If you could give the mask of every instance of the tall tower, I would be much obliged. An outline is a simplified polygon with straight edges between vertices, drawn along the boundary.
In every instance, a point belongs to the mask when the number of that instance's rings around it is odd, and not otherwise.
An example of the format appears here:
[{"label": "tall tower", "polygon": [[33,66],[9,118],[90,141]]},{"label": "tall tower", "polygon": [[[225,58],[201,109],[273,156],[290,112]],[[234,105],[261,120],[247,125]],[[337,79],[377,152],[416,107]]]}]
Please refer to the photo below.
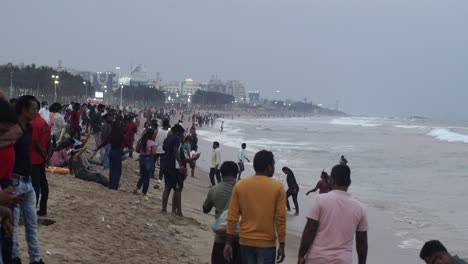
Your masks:
[{"label": "tall tower", "polygon": [[335,111],[339,111],[339,102],[338,99],[335,103]]}]

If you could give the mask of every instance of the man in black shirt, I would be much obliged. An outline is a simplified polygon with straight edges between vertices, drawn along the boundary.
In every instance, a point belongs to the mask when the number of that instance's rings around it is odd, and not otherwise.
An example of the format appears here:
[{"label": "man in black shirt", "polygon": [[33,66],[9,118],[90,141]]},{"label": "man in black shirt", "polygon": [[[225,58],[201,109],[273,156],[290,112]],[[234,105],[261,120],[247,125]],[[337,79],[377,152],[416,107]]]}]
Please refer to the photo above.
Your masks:
[{"label": "man in black shirt", "polygon": [[295,205],[295,215],[298,216],[299,214],[299,207],[297,198],[299,190],[299,186],[294,175],[294,174],[291,169],[287,167],[283,167],[282,171],[287,175],[287,181],[288,189],[286,193],[287,197],[286,198],[286,204],[288,212],[291,211],[290,205],[289,202],[289,197],[292,196],[294,205]]},{"label": "man in black shirt", "polygon": [[23,216],[29,256],[29,263],[33,263],[38,264],[43,263],[40,257],[39,245],[37,227],[36,200],[35,192],[31,182],[31,171],[32,167],[29,150],[31,144],[32,128],[29,122],[34,119],[38,112],[38,105],[35,96],[26,95],[19,98],[15,106],[19,121],[19,125],[23,131],[23,135],[15,144],[15,164],[13,172],[13,186],[17,194],[23,197],[23,202],[14,207],[13,253],[13,263],[22,263],[19,259],[18,228],[18,224],[21,210]]},{"label": "man in black shirt", "polygon": [[164,141],[163,147],[164,153],[161,158],[160,168],[162,169],[165,182],[165,188],[163,194],[163,199],[162,212],[167,212],[167,204],[171,190],[174,189],[172,209],[172,213],[182,216],[181,205],[181,194],[183,187],[184,178],[186,171],[181,158],[180,151],[181,140],[183,137],[185,131],[181,125],[175,125],[171,130],[172,134]]}]

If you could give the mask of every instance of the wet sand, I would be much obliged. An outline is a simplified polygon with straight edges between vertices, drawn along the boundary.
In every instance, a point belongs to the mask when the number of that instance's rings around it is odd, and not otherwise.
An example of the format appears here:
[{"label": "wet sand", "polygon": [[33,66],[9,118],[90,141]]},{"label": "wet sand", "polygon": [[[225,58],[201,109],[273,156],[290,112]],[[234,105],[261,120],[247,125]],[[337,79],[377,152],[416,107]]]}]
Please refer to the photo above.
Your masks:
[{"label": "wet sand", "polygon": [[[47,263],[198,263],[209,263],[214,235],[209,227],[213,220],[213,212],[207,215],[202,212],[201,207],[209,188],[208,168],[211,157],[211,142],[200,139],[199,151],[203,153],[198,163],[195,179],[188,176],[182,196],[184,219],[168,213],[160,214],[162,190],[152,189],[156,181],[152,179],[148,194],[149,201],[142,200],[142,196],[132,194],[139,177],[137,173],[138,162],[130,159],[124,162],[120,191],[112,191],[96,183],[81,180],[69,175],[48,174],[50,188],[49,207],[49,218],[55,219],[57,223],[49,227],[41,226],[39,230],[39,238],[43,260]],[[369,254],[368,263],[418,263],[418,251],[404,250],[397,247],[398,240],[392,234],[393,221],[389,215],[368,207],[370,225],[369,240]],[[305,216],[313,196],[301,199],[301,216],[288,215],[288,232],[286,244],[286,263],[296,263],[300,240],[300,234],[306,220]],[[237,160],[237,150],[221,146],[222,160]],[[23,262],[27,260],[27,252],[23,237],[24,228],[20,227],[20,245]],[[244,176],[253,175],[251,164],[247,164]],[[107,172],[97,168],[96,170],[108,176]]]}]

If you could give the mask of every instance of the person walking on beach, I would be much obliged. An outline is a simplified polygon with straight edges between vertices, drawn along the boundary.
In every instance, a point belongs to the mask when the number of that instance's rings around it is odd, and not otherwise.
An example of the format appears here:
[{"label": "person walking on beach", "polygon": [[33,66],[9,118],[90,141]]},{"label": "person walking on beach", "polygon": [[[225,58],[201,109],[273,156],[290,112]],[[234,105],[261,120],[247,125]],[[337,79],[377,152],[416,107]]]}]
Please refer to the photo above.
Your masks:
[{"label": "person walking on beach", "polygon": [[425,263],[430,264],[467,264],[467,262],[461,259],[457,256],[452,256],[441,242],[437,240],[432,240],[425,243],[420,252],[420,257]]},{"label": "person walking on beach", "polygon": [[74,102],[72,111],[70,113],[70,132],[72,133],[75,131],[81,131],[80,120],[82,111],[80,103],[75,103]]},{"label": "person walking on beach", "polygon": [[133,158],[133,146],[135,139],[135,134],[136,134],[138,130],[136,125],[133,121],[133,117],[129,116],[125,118],[124,117],[123,131],[124,141],[124,145],[129,151],[129,158]]},{"label": "person walking on beach", "polygon": [[352,263],[353,241],[355,236],[359,264],[366,264],[368,245],[367,240],[368,222],[367,215],[362,205],[347,192],[351,182],[351,169],[346,165],[339,164],[332,169],[331,178],[332,191],[328,193],[317,196],[313,204],[307,217],[308,218],[302,236],[298,259],[298,264],[307,263],[311,264],[320,263],[340,264],[343,263]]},{"label": "person walking on beach", "polygon": [[44,216],[47,215],[47,205],[49,193],[49,188],[46,175],[46,163],[48,164],[49,160],[50,142],[51,130],[47,122],[39,115],[36,116],[30,123],[32,127],[32,141],[30,147],[30,154],[32,165],[32,182],[36,195],[36,208],[40,197],[40,204],[39,211],[36,213],[40,216]]},{"label": "person walking on beach", "polygon": [[26,95],[19,98],[15,106],[19,121],[19,124],[23,134],[14,145],[15,151],[15,165],[13,171],[13,186],[17,195],[23,197],[23,201],[18,205],[14,207],[13,214],[14,225],[13,234],[13,263],[21,263],[20,256],[18,238],[18,229],[20,214],[20,209],[22,214],[24,222],[29,258],[29,263],[43,263],[40,257],[40,253],[38,235],[38,222],[36,208],[36,195],[31,182],[32,166],[30,154],[29,150],[32,143],[32,127],[29,122],[35,118],[38,113],[38,101],[34,96]]},{"label": "person walking on beach", "polygon": [[[12,257],[12,247],[13,219],[12,206],[19,203],[24,199],[20,196],[17,196],[13,188],[13,173],[15,165],[15,161],[16,157],[15,152],[15,143],[23,134],[18,122],[18,117],[15,110],[6,99],[0,99],[0,158],[1,162],[0,171],[0,186],[2,190],[0,194],[4,199],[0,199],[3,206],[9,206],[1,213],[2,221],[2,227],[0,233],[0,263],[11,263]],[[14,199],[14,202],[7,202],[13,199]],[[2,95],[0,91],[0,97]]]},{"label": "person walking on beach", "polygon": [[137,150],[140,153],[139,158],[140,178],[134,191],[134,194],[137,194],[139,189],[143,186],[142,192],[145,200],[149,200],[146,195],[149,187],[150,179],[153,170],[154,162],[154,156],[156,151],[155,147],[155,143],[152,139],[154,133],[154,129],[147,129],[141,140]]},{"label": "person walking on beach", "polygon": [[[215,219],[219,217],[228,206],[231,198],[232,191],[236,183],[236,179],[238,172],[238,167],[236,163],[232,161],[227,161],[222,164],[220,169],[223,180],[223,182],[210,189],[203,205],[203,212],[208,214],[214,206],[215,209]],[[239,239],[238,235],[233,238],[232,246],[233,248],[233,256],[232,261],[227,261],[224,257],[223,252],[226,241],[226,234],[215,234],[214,244],[212,249],[211,262],[213,264],[234,264],[241,263]]]},{"label": "person walking on beach", "polygon": [[174,190],[172,202],[172,213],[182,217],[183,215],[181,209],[181,197],[186,169],[183,164],[183,161],[180,154],[181,141],[185,131],[181,125],[175,125],[171,130],[172,134],[165,140],[163,145],[164,153],[161,158],[161,164],[160,166],[163,171],[165,186],[163,194],[162,211],[163,213],[167,212],[167,205],[171,190]]},{"label": "person walking on beach", "polygon": [[214,142],[213,145],[213,151],[209,175],[212,187],[216,185],[215,178],[215,174],[216,176],[217,183],[221,183],[221,177],[219,169],[219,167],[221,163],[221,154],[219,149],[220,145],[219,142]]},{"label": "person walking on beach", "polygon": [[[103,126],[103,118],[102,114],[104,113],[105,105],[101,104],[100,103],[97,107],[97,112],[91,112],[90,117],[91,133],[95,141],[96,146],[102,145],[101,144],[101,134]],[[101,161],[102,161],[103,157],[102,153],[101,153],[96,157]]]},{"label": "person walking on beach", "polygon": [[[154,177],[156,164],[157,161],[161,162],[161,159],[165,152],[164,152],[163,148],[163,144],[165,140],[168,136],[170,126],[170,122],[167,118],[162,121],[162,128],[159,129],[155,131],[156,135],[155,137],[156,153],[155,157],[153,170],[152,177]],[[159,173],[159,177],[158,184],[161,184],[161,180],[163,179],[163,175],[161,167],[160,166]]]},{"label": "person walking on beach", "polygon": [[104,149],[102,161],[102,166],[103,164],[104,169],[109,169],[110,164],[109,163],[109,156],[111,147],[108,143],[104,145],[103,144],[103,142],[108,142],[108,139],[112,131],[112,125],[114,121],[114,117],[112,113],[108,113],[104,115],[104,123],[102,127],[101,134],[101,144],[97,146],[103,145],[102,149]]},{"label": "person walking on beach", "polygon": [[[229,261],[233,259],[233,247],[235,231],[240,217],[240,246],[242,263],[255,264],[264,264],[283,263],[285,256],[286,216],[285,204],[286,202],[286,193],[282,183],[272,178],[275,170],[275,164],[273,152],[262,150],[255,155],[253,162],[256,175],[237,182],[233,190],[227,216],[227,232],[226,244],[224,250],[224,256]],[[279,249],[276,251],[277,239],[279,243]]]},{"label": "person walking on beach", "polygon": [[119,125],[116,121],[112,125],[111,132],[105,141],[100,145],[96,151],[103,147],[108,146],[110,147],[109,154],[109,182],[108,189],[118,190],[120,184],[120,180],[122,172],[122,156],[124,155],[123,148],[124,142],[124,138]]},{"label": "person walking on beach", "polygon": [[238,157],[239,161],[238,164],[239,168],[239,172],[238,179],[239,181],[241,179],[241,175],[244,170],[245,170],[244,161],[245,160],[250,163],[250,161],[245,155],[245,150],[247,146],[246,143],[242,143],[241,148],[239,151]]},{"label": "person walking on beach", "polygon": [[324,171],[322,171],[321,175],[321,179],[317,184],[315,188],[307,192],[306,195],[308,195],[312,192],[317,192],[315,191],[319,190],[319,194],[327,193],[329,192],[331,187],[329,182],[329,178],[328,174]]},{"label": "person walking on beach", "polygon": [[292,196],[293,202],[295,206],[295,215],[298,216],[299,214],[299,207],[297,198],[299,191],[299,185],[298,185],[295,177],[294,174],[291,169],[287,167],[283,167],[282,170],[287,176],[287,181],[288,189],[286,192],[286,204],[288,212],[292,211],[291,210],[289,202],[289,197]]}]

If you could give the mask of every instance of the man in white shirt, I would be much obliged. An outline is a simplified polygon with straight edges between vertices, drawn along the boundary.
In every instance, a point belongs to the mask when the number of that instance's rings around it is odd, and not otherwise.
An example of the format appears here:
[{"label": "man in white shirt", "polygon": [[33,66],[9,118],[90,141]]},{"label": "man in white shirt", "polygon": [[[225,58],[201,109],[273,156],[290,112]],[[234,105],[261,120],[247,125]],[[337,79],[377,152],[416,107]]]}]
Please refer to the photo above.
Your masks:
[{"label": "man in white shirt", "polygon": [[40,116],[46,121],[49,126],[50,124],[50,112],[48,108],[48,103],[46,102],[42,102],[42,107],[39,111]]},{"label": "man in white shirt", "polygon": [[238,180],[242,179],[241,178],[241,175],[242,173],[245,169],[244,163],[244,159],[248,161],[246,162],[250,162],[250,161],[245,155],[246,143],[243,143],[241,146],[241,150],[240,148],[238,157],[239,161],[238,163],[239,169]]},{"label": "man in white shirt", "polygon": [[211,164],[210,171],[209,175],[212,186],[215,186],[216,184],[214,177],[216,174],[216,178],[218,184],[219,183],[223,180],[221,180],[220,170],[219,170],[221,162],[221,154],[219,148],[220,145],[219,142],[214,142],[213,145],[213,152]]}]

